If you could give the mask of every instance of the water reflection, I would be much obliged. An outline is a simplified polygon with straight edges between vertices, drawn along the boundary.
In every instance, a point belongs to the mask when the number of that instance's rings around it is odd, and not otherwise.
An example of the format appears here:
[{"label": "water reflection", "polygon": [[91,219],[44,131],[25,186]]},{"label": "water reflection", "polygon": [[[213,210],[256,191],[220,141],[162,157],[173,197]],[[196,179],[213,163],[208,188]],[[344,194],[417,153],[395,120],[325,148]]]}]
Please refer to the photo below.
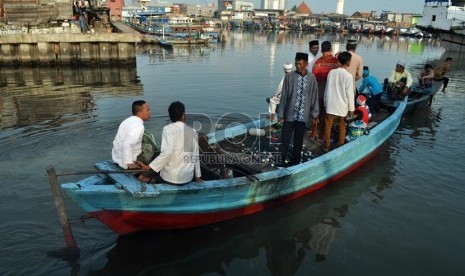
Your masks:
[{"label": "water reflection", "polygon": [[0,128],[20,127],[31,126],[47,121],[56,121],[65,116],[84,115],[83,119],[93,115],[96,107],[95,97],[98,93],[116,96],[121,95],[142,95],[142,86],[138,80],[136,67],[125,67],[121,68],[111,67],[79,67],[47,68],[3,68],[0,72],[0,91],[2,96],[0,100]]},{"label": "water reflection", "polygon": [[[296,200],[291,203],[267,210],[257,214],[209,226],[186,230],[140,233],[128,236],[119,237],[115,246],[106,255],[107,263],[102,267],[89,273],[93,275],[137,275],[142,274],[165,275],[200,275],[210,273],[217,273],[222,275],[244,273],[244,267],[237,264],[242,260],[254,262],[255,272],[266,275],[266,268],[271,275],[294,275],[304,263],[312,265],[326,260],[331,253],[331,248],[337,239],[337,233],[344,230],[341,220],[349,214],[349,209],[353,208],[365,194],[370,198],[381,199],[370,195],[373,188],[379,195],[385,187],[383,180],[375,176],[367,176],[365,181],[355,183],[349,178],[332,187]],[[365,170],[379,170],[379,160]],[[381,150],[382,159],[388,155],[387,150]],[[81,271],[88,269],[82,266]],[[98,260],[100,264],[104,261]]]}]

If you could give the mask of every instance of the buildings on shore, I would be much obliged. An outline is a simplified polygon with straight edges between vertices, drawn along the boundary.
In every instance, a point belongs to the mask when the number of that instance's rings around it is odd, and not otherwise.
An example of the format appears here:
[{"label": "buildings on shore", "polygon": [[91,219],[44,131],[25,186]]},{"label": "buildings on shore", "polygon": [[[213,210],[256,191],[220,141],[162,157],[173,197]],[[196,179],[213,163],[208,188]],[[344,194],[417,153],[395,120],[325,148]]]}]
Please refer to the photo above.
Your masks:
[{"label": "buildings on shore", "polygon": [[[253,3],[240,0],[219,0],[215,3],[208,3],[204,0],[204,5],[191,5],[183,3],[153,2],[149,0],[136,0],[137,6],[130,6],[123,0],[66,0],[0,0],[0,25],[12,25],[33,27],[56,23],[67,22],[77,18],[73,7],[78,5],[78,1],[83,1],[88,10],[108,11],[109,16],[112,21],[122,21],[126,18],[142,16],[163,16],[167,17],[180,16],[216,18],[224,22],[226,26],[231,22],[254,22],[262,21],[276,25],[292,27],[287,25],[291,22],[297,22],[312,25],[318,24],[322,25],[334,23],[338,25],[347,23],[363,25],[369,21],[386,24],[391,27],[408,28],[417,23],[421,15],[408,13],[384,12],[379,15],[372,12],[359,11],[349,16],[343,14],[344,0],[336,0],[336,12],[327,14],[314,14],[309,6],[303,1],[297,6],[286,10],[286,0],[261,0],[261,7],[255,7]],[[91,12],[88,16],[92,16]]]}]

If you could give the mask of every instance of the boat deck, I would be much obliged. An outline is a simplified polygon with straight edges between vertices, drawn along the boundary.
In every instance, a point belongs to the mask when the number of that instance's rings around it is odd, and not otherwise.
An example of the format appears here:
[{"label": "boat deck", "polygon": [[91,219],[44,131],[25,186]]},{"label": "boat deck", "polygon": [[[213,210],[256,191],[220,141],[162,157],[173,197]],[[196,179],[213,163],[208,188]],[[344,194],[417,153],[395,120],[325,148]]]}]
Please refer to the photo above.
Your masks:
[{"label": "boat deck", "polygon": [[[240,135],[230,139],[225,140],[213,145],[208,145],[201,137],[200,142],[202,166],[202,177],[206,180],[210,180],[229,177],[245,176],[279,169],[277,156],[280,156],[281,137],[281,129],[275,125],[263,129],[266,135],[260,136],[255,136],[247,134]],[[306,162],[324,154],[323,147],[323,141],[318,139],[312,139],[311,134],[311,130],[308,130],[304,137],[301,162]],[[380,112],[372,115],[369,128],[373,128],[380,122],[389,116],[389,112],[383,108]],[[333,130],[332,137],[338,137],[338,128],[333,126]],[[332,143],[331,150],[337,147],[337,143]],[[289,151],[292,152],[292,144]]]}]

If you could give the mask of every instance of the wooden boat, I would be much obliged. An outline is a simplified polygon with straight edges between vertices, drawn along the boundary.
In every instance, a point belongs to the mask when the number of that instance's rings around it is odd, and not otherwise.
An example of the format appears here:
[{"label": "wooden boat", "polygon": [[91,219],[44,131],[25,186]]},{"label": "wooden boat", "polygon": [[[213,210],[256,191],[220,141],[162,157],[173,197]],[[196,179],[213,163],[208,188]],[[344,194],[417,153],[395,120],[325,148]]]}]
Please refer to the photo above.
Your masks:
[{"label": "wooden boat", "polygon": [[[423,88],[416,84],[412,85],[411,89],[411,93],[406,97],[408,99],[407,104],[405,108],[405,112],[413,112],[416,108],[427,104],[431,104],[432,99],[442,86],[443,82],[441,81],[434,81],[433,86],[427,88]],[[389,96],[387,92],[383,93],[381,103],[388,108],[393,109],[398,108],[404,100],[402,99],[394,99]]]},{"label": "wooden boat", "polygon": [[[257,120],[208,134],[208,146],[214,147],[221,144],[223,158],[231,158],[233,162],[226,162],[226,169],[232,168],[233,174],[222,178],[216,175],[211,168],[202,166],[202,175],[204,182],[194,182],[180,186],[165,184],[148,184],[140,182],[133,174],[121,173],[121,169],[109,161],[97,163],[96,168],[101,172],[74,183],[61,184],[61,190],[83,209],[119,234],[151,230],[189,228],[227,220],[257,212],[294,199],[323,187],[351,172],[375,155],[386,140],[393,134],[400,122],[407,100],[390,113],[384,112],[370,130],[369,135],[364,135],[326,153],[321,150],[321,145],[307,137],[304,142],[314,152],[305,154],[302,163],[285,168],[278,168],[264,159],[270,153],[261,151],[254,155],[244,154],[240,149],[244,150],[244,137],[252,137],[260,145],[268,140],[265,136],[259,137],[247,136],[248,131],[252,128],[265,128],[270,126],[270,120]],[[240,143],[231,143],[235,138]],[[229,143],[229,148],[220,143]],[[243,162],[248,158],[250,162]]]}]

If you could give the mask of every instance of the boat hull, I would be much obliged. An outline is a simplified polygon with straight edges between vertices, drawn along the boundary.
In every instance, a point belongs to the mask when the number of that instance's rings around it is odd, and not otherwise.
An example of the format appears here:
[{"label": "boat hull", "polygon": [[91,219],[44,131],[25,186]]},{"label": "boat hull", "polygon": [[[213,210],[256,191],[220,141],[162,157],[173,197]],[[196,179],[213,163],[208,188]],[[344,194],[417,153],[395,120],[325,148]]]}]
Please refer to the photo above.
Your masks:
[{"label": "boat hull", "polygon": [[[417,94],[415,96],[411,95],[409,98],[405,108],[405,112],[414,112],[418,108],[425,105],[430,104],[432,99],[442,86],[442,80],[434,83],[433,87],[427,88],[413,87],[413,92]],[[386,93],[383,97],[382,104],[390,108],[398,108],[404,100],[396,100],[392,101],[387,99],[388,97]]]},{"label": "boat hull", "polygon": [[[351,172],[373,157],[388,138],[393,134],[400,122],[401,117],[406,105],[405,100],[390,116],[372,129],[369,135],[364,135],[359,138],[314,159],[288,168],[278,169],[253,175],[254,179],[244,177],[207,181],[178,186],[164,184],[148,185],[138,192],[131,193],[116,185],[94,185],[102,181],[105,177],[101,175],[93,176],[76,183],[61,184],[62,190],[76,202],[79,206],[94,216],[114,231],[121,235],[139,231],[166,229],[190,228],[231,219],[255,213],[282,203],[287,202],[319,189]],[[211,143],[248,131],[234,128],[210,136]],[[258,120],[246,128],[254,126],[260,127],[263,121]]]}]

